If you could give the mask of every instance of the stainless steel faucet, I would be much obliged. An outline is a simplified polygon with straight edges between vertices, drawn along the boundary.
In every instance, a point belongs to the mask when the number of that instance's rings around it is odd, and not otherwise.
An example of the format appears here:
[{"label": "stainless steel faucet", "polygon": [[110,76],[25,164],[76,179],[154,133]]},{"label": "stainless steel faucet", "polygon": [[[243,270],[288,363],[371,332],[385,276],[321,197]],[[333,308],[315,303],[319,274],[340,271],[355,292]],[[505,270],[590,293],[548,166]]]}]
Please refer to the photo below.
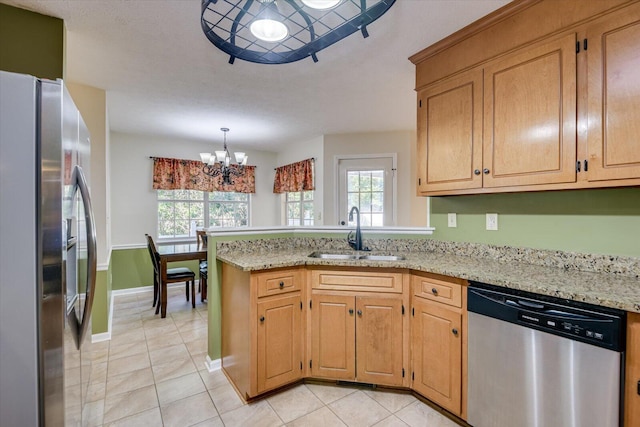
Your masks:
[{"label": "stainless steel faucet", "polygon": [[370,249],[363,246],[362,235],[360,224],[360,214],[359,209],[354,205],[349,212],[348,220],[353,222],[353,218],[354,210],[356,213],[356,223],[355,238],[352,237],[354,232],[350,231],[347,237],[348,243],[354,250],[359,251],[369,251]]}]

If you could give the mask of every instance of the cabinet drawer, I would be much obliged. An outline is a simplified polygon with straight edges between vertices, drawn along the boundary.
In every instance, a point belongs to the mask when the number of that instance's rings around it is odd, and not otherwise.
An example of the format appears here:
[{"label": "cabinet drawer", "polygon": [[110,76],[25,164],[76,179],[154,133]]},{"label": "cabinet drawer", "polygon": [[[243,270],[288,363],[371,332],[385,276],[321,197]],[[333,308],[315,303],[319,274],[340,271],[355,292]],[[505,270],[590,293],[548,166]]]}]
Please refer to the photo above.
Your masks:
[{"label": "cabinet drawer", "polygon": [[257,283],[257,292],[258,298],[269,296],[282,294],[295,291],[300,291],[302,288],[302,280],[303,276],[301,270],[298,269],[294,270],[284,270],[259,273],[254,276]]},{"label": "cabinet drawer", "polygon": [[370,291],[380,292],[401,293],[403,288],[402,283],[402,273],[373,271],[369,272],[360,270],[356,271],[312,270],[311,275],[312,289],[335,290]]},{"label": "cabinet drawer", "polygon": [[457,307],[462,307],[462,285],[464,280],[458,279],[432,274],[412,275],[412,281],[413,295]]}]

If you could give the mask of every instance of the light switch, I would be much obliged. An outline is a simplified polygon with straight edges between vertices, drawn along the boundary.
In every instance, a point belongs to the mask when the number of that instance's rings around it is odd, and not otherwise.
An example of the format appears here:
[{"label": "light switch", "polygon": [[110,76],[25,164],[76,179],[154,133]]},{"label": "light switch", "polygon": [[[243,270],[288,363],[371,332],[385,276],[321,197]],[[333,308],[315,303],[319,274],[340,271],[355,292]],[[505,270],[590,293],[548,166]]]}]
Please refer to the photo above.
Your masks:
[{"label": "light switch", "polygon": [[486,230],[498,231],[498,214],[496,213],[487,213],[486,216]]},{"label": "light switch", "polygon": [[455,213],[448,213],[448,227],[453,228],[457,227],[457,214]]}]

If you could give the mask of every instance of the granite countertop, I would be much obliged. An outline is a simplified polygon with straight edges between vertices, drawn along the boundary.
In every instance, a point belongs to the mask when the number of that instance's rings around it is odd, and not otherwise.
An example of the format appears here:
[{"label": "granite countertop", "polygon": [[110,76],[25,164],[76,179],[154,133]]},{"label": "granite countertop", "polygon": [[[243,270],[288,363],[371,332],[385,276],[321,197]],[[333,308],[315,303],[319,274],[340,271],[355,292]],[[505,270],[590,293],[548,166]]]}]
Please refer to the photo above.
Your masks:
[{"label": "granite countertop", "polygon": [[[573,254],[545,251],[544,256],[550,256],[551,262],[545,258],[544,262],[561,266],[540,265],[539,251],[518,250],[520,257],[534,260],[537,264],[514,260],[512,256],[501,256],[500,247],[491,247],[478,251],[478,256],[463,255],[435,250],[381,251],[374,251],[369,253],[402,255],[406,258],[401,261],[341,260],[311,258],[308,256],[318,248],[308,244],[297,244],[292,247],[262,246],[258,244],[247,247],[226,247],[218,251],[217,259],[245,271],[252,271],[295,266],[328,266],[399,268],[439,274],[557,297],[640,313],[640,279],[635,269],[640,267],[640,259],[602,256],[596,258],[587,255]],[[602,269],[606,272],[590,271],[581,271],[577,259],[587,264],[585,268]],[[351,253],[347,250],[324,249],[330,253]],[[612,264],[602,267],[600,258]],[[625,268],[617,268],[616,262],[623,264]]]}]

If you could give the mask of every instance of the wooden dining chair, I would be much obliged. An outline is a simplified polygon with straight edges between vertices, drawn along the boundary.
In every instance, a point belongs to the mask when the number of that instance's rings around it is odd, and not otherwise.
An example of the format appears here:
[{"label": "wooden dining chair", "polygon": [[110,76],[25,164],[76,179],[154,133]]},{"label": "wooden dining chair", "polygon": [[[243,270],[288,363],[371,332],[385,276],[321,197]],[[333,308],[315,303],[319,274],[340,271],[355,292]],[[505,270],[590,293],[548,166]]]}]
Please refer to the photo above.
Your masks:
[{"label": "wooden dining chair", "polygon": [[[192,307],[195,308],[195,274],[191,269],[184,267],[180,267],[176,268],[167,268],[166,276],[167,280],[167,284],[174,283],[185,282],[186,290],[186,298],[189,302],[189,285],[191,285],[191,295]],[[148,247],[154,269],[154,300],[153,304],[156,308],[156,314],[158,314],[161,304],[160,302],[162,286],[161,280],[160,261],[160,257],[158,253],[154,242],[151,236],[147,234],[146,235]]]},{"label": "wooden dining chair", "polygon": [[200,278],[199,282],[201,297],[201,302],[207,299],[207,289],[208,269],[208,265],[207,261],[201,261],[199,270]]}]

